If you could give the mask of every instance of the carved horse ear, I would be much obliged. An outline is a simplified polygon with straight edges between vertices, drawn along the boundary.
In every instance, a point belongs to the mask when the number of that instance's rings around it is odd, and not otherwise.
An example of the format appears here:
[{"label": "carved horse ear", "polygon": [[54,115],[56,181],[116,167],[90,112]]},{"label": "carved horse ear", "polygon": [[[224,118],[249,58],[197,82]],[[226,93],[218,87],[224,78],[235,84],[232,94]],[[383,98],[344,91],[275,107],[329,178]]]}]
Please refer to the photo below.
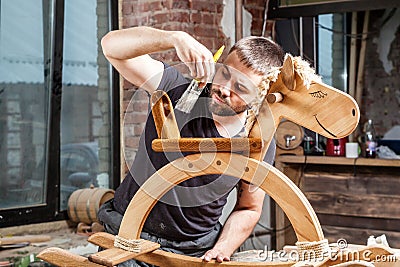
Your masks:
[{"label": "carved horse ear", "polygon": [[282,79],[283,82],[286,87],[290,90],[295,90],[296,86],[296,74],[294,68],[293,60],[291,55],[288,54],[285,56],[285,60],[281,69]]}]

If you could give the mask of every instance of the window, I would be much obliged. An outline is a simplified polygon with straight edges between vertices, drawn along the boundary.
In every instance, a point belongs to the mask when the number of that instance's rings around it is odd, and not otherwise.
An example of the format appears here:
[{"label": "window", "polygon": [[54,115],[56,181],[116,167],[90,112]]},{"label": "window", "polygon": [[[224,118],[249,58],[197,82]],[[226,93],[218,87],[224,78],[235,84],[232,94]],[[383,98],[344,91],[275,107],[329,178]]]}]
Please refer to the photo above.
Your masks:
[{"label": "window", "polygon": [[52,0],[0,0],[0,154],[0,189],[0,227],[55,220],[65,218],[68,199],[73,191],[91,186],[115,187],[113,177],[119,180],[119,153],[113,153],[114,145],[119,149],[119,121],[114,121],[119,113],[118,104],[118,83],[113,88],[115,78],[99,47],[101,37],[112,28],[111,13],[115,7],[111,7],[111,2],[98,0],[83,1],[75,0],[64,1]]},{"label": "window", "polygon": [[[45,24],[43,18],[43,4],[41,0],[28,1],[20,0],[0,1],[0,89],[1,94],[0,103],[1,116],[0,121],[1,149],[0,167],[1,171],[0,184],[2,192],[0,199],[0,209],[9,209],[17,207],[39,205],[46,202],[46,185],[45,164],[47,153],[47,138],[48,126],[47,119],[49,115],[48,104],[49,93],[45,86],[44,41],[48,34],[45,30]],[[26,8],[17,8],[22,6]]]},{"label": "window", "polygon": [[[110,94],[109,90],[110,76],[106,75],[100,75],[100,70],[107,74],[108,65],[99,47],[99,41],[108,29],[99,25],[109,22],[102,11],[108,6],[101,5],[97,0],[69,0],[65,2],[63,54],[63,76],[61,108],[61,135],[60,143],[61,158],[69,157],[66,165],[61,164],[61,189],[60,206],[61,210],[66,210],[69,196],[75,190],[92,186],[98,186],[97,175],[110,177],[110,161],[111,157],[110,148]],[[109,186],[108,182],[100,186]],[[75,169],[73,173],[69,168]]]}]

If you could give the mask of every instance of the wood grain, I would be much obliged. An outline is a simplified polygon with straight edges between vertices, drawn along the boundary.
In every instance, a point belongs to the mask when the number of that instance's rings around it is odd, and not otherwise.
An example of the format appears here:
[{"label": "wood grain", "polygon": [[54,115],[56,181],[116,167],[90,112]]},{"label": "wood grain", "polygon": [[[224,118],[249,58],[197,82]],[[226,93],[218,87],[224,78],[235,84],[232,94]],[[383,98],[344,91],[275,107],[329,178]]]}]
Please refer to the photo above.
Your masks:
[{"label": "wood grain", "polygon": [[181,138],[177,139],[154,139],[152,142],[152,149],[157,152],[225,152],[239,152],[243,151],[252,152],[256,152],[261,151],[262,146],[262,142],[260,138]]},{"label": "wood grain", "polygon": [[393,218],[400,219],[400,196],[372,195],[358,195],[338,193],[328,192],[307,192],[305,194],[313,207],[318,213],[343,215],[358,216],[381,218]]},{"label": "wood grain", "polygon": [[322,227],[327,239],[331,242],[336,242],[339,238],[343,238],[349,243],[366,244],[368,237],[372,235],[376,237],[384,234],[387,236],[388,244],[389,242],[390,247],[395,248],[400,248],[400,233],[393,231],[387,231],[379,229],[366,229],[354,227],[343,227],[337,226],[323,225]]},{"label": "wood grain", "polygon": [[284,163],[300,163],[315,164],[338,165],[366,166],[389,167],[400,167],[400,160],[392,159],[382,159],[374,158],[376,159],[366,158],[361,158],[353,159],[342,157],[315,156],[294,156],[290,155],[288,156],[284,155],[276,159]]},{"label": "wood grain", "polygon": [[[400,228],[400,219],[383,218],[363,217],[355,216],[351,216],[331,214],[325,214],[317,213],[319,219],[322,225],[336,226],[343,227],[354,228],[369,229],[373,229],[378,230],[382,232],[399,232]],[[362,240],[354,241],[354,243],[363,242],[365,241],[365,236]],[[400,240],[396,241],[400,243]]]},{"label": "wood grain", "polygon": [[305,192],[335,192],[346,193],[354,195],[397,195],[400,191],[400,181],[399,177],[393,176],[388,176],[390,175],[385,173],[375,174],[365,174],[361,173],[354,177],[351,173],[338,173],[338,174],[319,172],[305,172],[302,180],[301,189]]},{"label": "wood grain", "polygon": [[98,264],[107,266],[112,267],[118,264],[128,260],[133,259],[140,255],[153,251],[159,248],[160,246],[159,244],[146,240],[142,240],[142,244],[140,246],[140,252],[130,252],[119,248],[113,247],[96,253],[89,256],[89,260]]},{"label": "wood grain", "polygon": [[73,254],[65,250],[59,248],[51,247],[52,248],[47,248],[38,254],[37,257],[49,263],[53,264],[57,266],[66,267],[72,267],[70,266],[79,267],[99,267],[104,266],[89,261],[88,258],[81,256]]},{"label": "wood grain", "polygon": [[156,128],[157,133],[159,138],[176,138],[174,139],[180,138],[180,132],[176,122],[176,120],[172,104],[167,94],[163,91],[157,90],[152,94],[151,98],[152,108],[152,112]]}]

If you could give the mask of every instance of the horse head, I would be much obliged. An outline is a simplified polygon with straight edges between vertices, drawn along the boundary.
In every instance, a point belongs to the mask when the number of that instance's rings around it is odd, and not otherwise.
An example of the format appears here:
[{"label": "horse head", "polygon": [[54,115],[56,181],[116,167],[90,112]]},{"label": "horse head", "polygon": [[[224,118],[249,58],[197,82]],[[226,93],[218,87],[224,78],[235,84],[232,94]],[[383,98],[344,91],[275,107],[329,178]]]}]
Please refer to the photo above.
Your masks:
[{"label": "horse head", "polygon": [[278,123],[284,118],[289,120],[326,137],[335,139],[345,137],[352,133],[357,127],[359,120],[359,107],[353,98],[349,95],[341,91],[323,83],[306,62],[297,57],[297,58],[287,55],[276,81],[272,83],[268,92],[267,99],[272,114],[276,123]]}]

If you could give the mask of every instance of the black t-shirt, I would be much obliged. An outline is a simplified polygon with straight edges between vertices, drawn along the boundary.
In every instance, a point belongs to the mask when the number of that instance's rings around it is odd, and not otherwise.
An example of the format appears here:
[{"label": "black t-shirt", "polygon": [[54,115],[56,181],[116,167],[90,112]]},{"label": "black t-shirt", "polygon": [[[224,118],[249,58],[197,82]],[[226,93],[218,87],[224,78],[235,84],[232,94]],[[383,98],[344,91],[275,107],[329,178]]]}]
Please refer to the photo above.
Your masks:
[{"label": "black t-shirt", "polygon": [[[185,241],[204,236],[210,232],[218,222],[229,193],[237,184],[240,179],[225,175],[204,175],[187,180],[174,187],[159,200],[150,213],[144,225],[143,230],[154,235],[171,240]],[[158,138],[151,112],[150,112],[143,132],[140,139],[138,152],[128,174],[115,192],[114,206],[117,211],[124,214],[129,203],[135,193],[146,180],[160,168],[176,159],[191,153],[171,152],[165,153],[152,151],[151,141]],[[190,114],[186,114],[175,109],[175,114],[179,129],[182,137],[199,137],[203,138],[220,137],[206,103],[208,96],[208,90],[204,89]],[[162,79],[158,89],[166,91],[174,106],[190,83],[175,68],[165,65]],[[275,144],[271,143],[264,161],[272,164],[275,156]]]}]

